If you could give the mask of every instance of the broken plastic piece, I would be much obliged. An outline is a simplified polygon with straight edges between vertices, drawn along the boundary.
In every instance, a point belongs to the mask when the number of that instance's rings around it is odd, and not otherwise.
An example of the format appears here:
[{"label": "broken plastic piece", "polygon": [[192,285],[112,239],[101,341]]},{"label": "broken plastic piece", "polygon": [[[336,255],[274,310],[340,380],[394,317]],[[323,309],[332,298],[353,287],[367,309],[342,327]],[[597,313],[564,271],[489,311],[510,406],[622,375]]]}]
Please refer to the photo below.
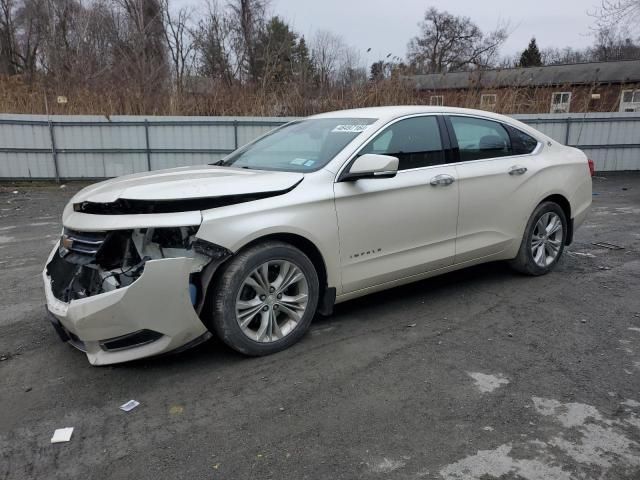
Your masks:
[{"label": "broken plastic piece", "polygon": [[126,412],[129,412],[141,404],[138,401],[134,400],[130,400],[124,404],[120,406],[120,409]]},{"label": "broken plastic piece", "polygon": [[70,441],[74,428],[72,427],[65,427],[67,428],[56,429],[51,439],[51,443],[61,443]]}]

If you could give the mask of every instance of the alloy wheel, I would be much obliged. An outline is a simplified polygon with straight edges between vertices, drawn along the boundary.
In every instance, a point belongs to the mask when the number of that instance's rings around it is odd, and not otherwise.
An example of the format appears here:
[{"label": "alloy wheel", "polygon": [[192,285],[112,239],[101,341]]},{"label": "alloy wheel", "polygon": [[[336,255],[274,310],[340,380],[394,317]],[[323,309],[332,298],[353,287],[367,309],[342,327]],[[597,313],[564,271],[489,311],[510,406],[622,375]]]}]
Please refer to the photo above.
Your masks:
[{"label": "alloy wheel", "polygon": [[264,263],[251,272],[243,281],[239,290],[236,301],[236,319],[243,333],[249,338],[257,342],[266,343],[275,342],[289,335],[296,327],[301,320],[307,308],[309,288],[308,280],[301,269],[291,261],[285,260],[271,260]]},{"label": "alloy wheel", "polygon": [[540,217],[535,226],[531,241],[531,249],[534,262],[541,267],[547,267],[555,261],[559,254],[562,246],[563,236],[563,230],[562,221],[557,213],[551,212],[547,212]]}]

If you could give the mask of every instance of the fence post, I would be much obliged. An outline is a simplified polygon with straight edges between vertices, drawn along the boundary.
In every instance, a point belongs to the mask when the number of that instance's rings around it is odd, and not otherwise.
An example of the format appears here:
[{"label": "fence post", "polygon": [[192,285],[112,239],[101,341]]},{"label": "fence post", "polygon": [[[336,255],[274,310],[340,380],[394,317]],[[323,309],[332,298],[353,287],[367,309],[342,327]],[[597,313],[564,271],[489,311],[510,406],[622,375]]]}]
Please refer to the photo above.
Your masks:
[{"label": "fence post", "polygon": [[237,150],[239,145],[238,144],[238,121],[236,120],[233,121],[234,131],[234,150]]},{"label": "fence post", "polygon": [[145,118],[144,123],[145,135],[146,155],[147,163],[147,167],[148,171],[151,171],[151,153],[150,149],[149,132],[149,128],[148,119]]},{"label": "fence post", "polygon": [[566,120],[566,125],[565,140],[564,144],[567,146],[569,146],[570,133],[570,128],[572,119],[571,117],[567,117]]},{"label": "fence post", "polygon": [[60,183],[60,179],[58,161],[56,145],[55,138],[54,130],[54,126],[51,120],[52,119],[48,119],[48,125],[50,136],[51,148],[51,152],[54,165],[54,170],[56,183]]}]

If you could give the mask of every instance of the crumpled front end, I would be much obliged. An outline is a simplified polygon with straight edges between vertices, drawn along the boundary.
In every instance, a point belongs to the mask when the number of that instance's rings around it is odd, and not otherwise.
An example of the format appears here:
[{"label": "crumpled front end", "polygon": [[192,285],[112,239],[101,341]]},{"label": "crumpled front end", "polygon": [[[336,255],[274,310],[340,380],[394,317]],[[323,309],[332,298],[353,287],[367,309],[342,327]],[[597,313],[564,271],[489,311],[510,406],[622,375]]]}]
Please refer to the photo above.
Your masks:
[{"label": "crumpled front end", "polygon": [[48,310],[53,315],[52,322],[63,339],[86,352],[89,360],[93,365],[112,364],[146,357],[188,347],[212,336],[197,314],[202,306],[205,294],[203,277],[231,253],[224,249],[194,237],[197,227],[169,227],[165,228],[144,228],[98,232],[83,232],[65,229],[61,240],[51,253],[43,273]]}]

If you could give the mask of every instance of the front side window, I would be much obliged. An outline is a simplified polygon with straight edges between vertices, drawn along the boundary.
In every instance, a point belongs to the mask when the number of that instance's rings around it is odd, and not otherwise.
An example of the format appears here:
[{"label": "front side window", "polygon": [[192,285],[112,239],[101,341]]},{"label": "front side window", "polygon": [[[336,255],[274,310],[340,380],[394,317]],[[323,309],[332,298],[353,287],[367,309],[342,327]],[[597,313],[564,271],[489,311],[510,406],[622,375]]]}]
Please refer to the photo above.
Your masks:
[{"label": "front side window", "polygon": [[275,130],[271,133],[231,154],[216,165],[230,166],[251,169],[308,172],[320,169],[330,161],[353,140],[377,120],[372,118],[322,118],[297,121]]},{"label": "front side window", "polygon": [[370,153],[393,156],[399,158],[399,170],[404,170],[442,164],[445,158],[437,118],[433,116],[424,116],[401,120],[391,125],[384,130],[371,141],[360,151],[360,155]]},{"label": "front side window", "polygon": [[488,120],[473,117],[451,116],[450,119],[458,144],[460,161],[467,161],[507,156],[512,154],[511,140],[507,131],[500,123]]}]

